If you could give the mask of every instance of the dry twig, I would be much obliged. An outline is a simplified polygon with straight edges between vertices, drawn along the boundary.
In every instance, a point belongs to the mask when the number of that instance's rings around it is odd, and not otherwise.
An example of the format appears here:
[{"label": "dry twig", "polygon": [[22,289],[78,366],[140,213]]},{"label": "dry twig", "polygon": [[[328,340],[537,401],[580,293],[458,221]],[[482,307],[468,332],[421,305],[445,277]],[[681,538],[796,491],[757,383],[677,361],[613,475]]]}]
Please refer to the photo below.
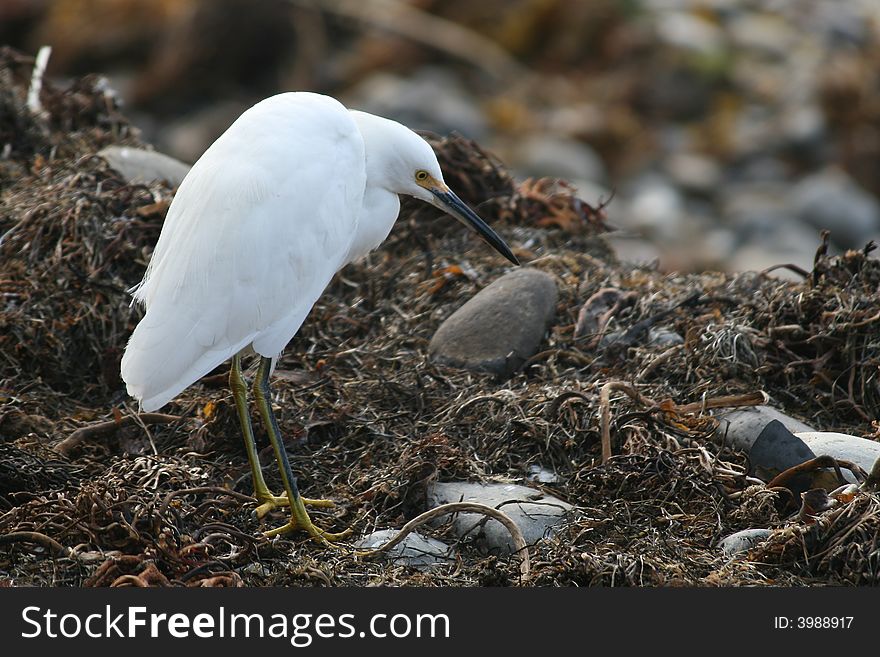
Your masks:
[{"label": "dry twig", "polygon": [[135,424],[142,426],[146,424],[166,424],[182,419],[182,417],[157,413],[143,413],[135,415],[133,414],[124,416],[118,420],[112,420],[86,426],[76,430],[55,446],[55,450],[66,456],[70,454],[81,442],[98,437],[109,435],[121,428]]}]

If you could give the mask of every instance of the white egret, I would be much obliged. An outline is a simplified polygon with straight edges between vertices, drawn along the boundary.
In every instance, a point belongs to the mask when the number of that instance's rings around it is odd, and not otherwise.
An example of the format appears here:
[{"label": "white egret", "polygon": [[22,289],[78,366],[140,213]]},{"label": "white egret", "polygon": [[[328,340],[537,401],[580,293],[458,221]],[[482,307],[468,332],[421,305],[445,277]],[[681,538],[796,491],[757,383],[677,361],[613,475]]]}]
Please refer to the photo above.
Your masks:
[{"label": "white egret", "polygon": [[[472,228],[511,262],[519,264],[505,242],[446,186],[433,149],[421,137],[397,122],[347,108],[331,97],[297,91],[273,96],[248,109],[207,149],[182,182],[172,202],[142,283],[134,289],[134,297],[147,311],[133,332],[122,359],[121,373],[128,390],[146,412],[157,409],[214,368],[231,358],[230,382],[250,464],[259,516],[278,506],[290,505],[292,520],[269,535],[301,528],[320,541],[340,538],[313,525],[304,505],[331,506],[333,502],[301,499],[270,403],[269,377],[275,361],[338,270],[377,247],[387,237],[399,213],[399,194],[409,195],[439,207]],[[287,496],[275,496],[268,490],[258,460],[241,367],[241,354],[252,349],[260,358],[252,391],[275,454]]]}]

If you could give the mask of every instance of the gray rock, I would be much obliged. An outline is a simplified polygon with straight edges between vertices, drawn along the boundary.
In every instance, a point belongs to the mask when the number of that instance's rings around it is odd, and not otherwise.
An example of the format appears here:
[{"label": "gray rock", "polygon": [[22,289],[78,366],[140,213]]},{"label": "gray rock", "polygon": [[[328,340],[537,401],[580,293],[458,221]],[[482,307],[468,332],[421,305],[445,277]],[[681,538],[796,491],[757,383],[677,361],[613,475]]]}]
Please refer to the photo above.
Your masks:
[{"label": "gray rock", "polygon": [[807,105],[791,103],[789,107],[781,112],[780,121],[780,128],[788,147],[794,149],[799,154],[809,156],[817,160],[824,152],[826,145],[826,127],[824,115],[819,107],[815,105]]},{"label": "gray rock", "polygon": [[[610,188],[591,180],[579,178],[573,178],[568,181],[575,188],[577,196],[594,206],[599,206],[602,202],[606,202],[614,196],[614,192]],[[610,218],[614,209],[614,203],[610,203],[605,208],[606,213]]]},{"label": "gray rock", "polygon": [[520,268],[511,271],[482,290],[444,321],[433,336],[429,345],[429,354],[435,362],[471,370],[488,372],[505,377],[512,375],[536,352],[555,313],[557,290],[553,277],[536,269]]},{"label": "gray rock", "polygon": [[[586,101],[580,102],[573,99],[568,102],[555,104],[542,110],[542,121],[543,127],[548,133],[571,135],[589,135],[602,131],[608,121],[608,116],[601,103]],[[507,161],[503,156],[502,160]]]},{"label": "gray rock", "polygon": [[669,347],[685,343],[684,339],[680,334],[673,330],[661,327],[654,327],[649,330],[648,335],[648,344],[653,346],[664,347]]},{"label": "gray rock", "polygon": [[777,232],[781,224],[788,224],[797,220],[788,200],[789,186],[783,182],[761,180],[761,181],[727,185],[721,205],[723,222],[732,226],[746,239],[753,237],[765,238]]},{"label": "gray rock", "polygon": [[649,76],[645,76],[638,98],[645,107],[651,107],[652,111],[668,120],[684,122],[700,120],[710,112],[715,94],[715,84],[711,77],[694,67],[675,66],[671,67],[655,67]]},{"label": "gray rock", "polygon": [[[485,484],[465,482],[433,483],[428,489],[427,496],[429,509],[447,503],[464,501],[478,503],[501,510],[515,522],[522,532],[526,543],[530,545],[552,533],[554,527],[558,526],[572,506],[565,502],[535,489],[513,484]],[[457,536],[475,536],[479,547],[488,552],[508,554],[514,552],[514,546],[509,532],[502,524],[481,514],[461,513],[454,517],[452,529]]]},{"label": "gray rock", "polygon": [[831,167],[806,178],[796,185],[792,191],[791,203],[797,215],[801,220],[817,229],[827,229],[831,231],[831,240],[842,247],[849,248],[861,248],[868,240],[877,239],[880,234],[880,202],[873,196],[862,188],[840,169]]},{"label": "gray rock", "polygon": [[123,146],[112,145],[103,149],[97,153],[102,158],[128,182],[134,184],[145,184],[159,180],[164,180],[174,187],[178,186],[190,169],[190,166],[176,159],[158,152]]},{"label": "gray rock", "polygon": [[693,51],[705,56],[716,54],[724,47],[723,32],[713,22],[695,13],[680,11],[671,11],[658,14],[656,28],[658,37],[664,42],[669,45],[686,50]]},{"label": "gray rock", "polygon": [[790,432],[795,433],[806,431],[813,431],[813,428],[769,406],[761,405],[760,406],[739,408],[725,411],[717,414],[722,423],[716,434],[717,439],[732,447],[746,452],[750,451],[753,445],[765,427],[773,420],[779,420]]},{"label": "gray rock", "polygon": [[455,76],[443,69],[427,67],[417,71],[412,77],[404,78],[386,73],[374,73],[344,95],[343,101],[348,107],[359,109],[397,120],[413,129],[426,129],[442,134],[457,131],[472,139],[481,140],[488,136],[488,124],[476,101]]},{"label": "gray rock", "polygon": [[[774,122],[775,115],[769,106],[755,104],[745,105],[736,115],[729,132],[730,150],[739,159],[747,157],[753,157],[776,150],[780,146],[781,138],[778,127]],[[751,80],[755,86],[759,86],[761,77],[771,77],[772,83],[776,81],[774,76],[762,76],[760,68],[756,68],[753,64],[747,65],[743,63],[748,69],[748,74],[743,75],[744,80]],[[769,85],[771,80],[763,83]]]},{"label": "gray rock", "polygon": [[773,532],[768,529],[759,528],[757,529],[748,529],[739,531],[724,538],[719,542],[718,546],[722,551],[725,556],[732,557],[739,553],[747,551],[751,549],[759,543],[767,539]]},{"label": "gray rock", "polygon": [[782,58],[789,56],[797,35],[786,22],[784,18],[776,15],[753,12],[745,12],[731,21],[728,30],[731,39],[735,46],[744,50],[753,51],[769,57]]},{"label": "gray rock", "polygon": [[726,267],[729,259],[734,254],[740,239],[736,233],[728,227],[719,226],[708,230],[702,239],[699,251],[707,269],[719,269],[722,265]]},{"label": "gray rock", "polygon": [[597,345],[599,351],[605,350],[620,343],[620,346],[623,346],[622,340],[626,332],[623,330],[619,330],[615,331],[610,331],[604,334]]},{"label": "gray rock", "polygon": [[[421,570],[425,570],[440,564],[449,563],[452,551],[450,547],[441,541],[424,536],[414,530],[399,543],[383,554],[384,560],[392,564],[413,567]],[[396,529],[385,529],[375,531],[361,538],[357,543],[357,547],[363,549],[375,549],[390,541],[400,532]]]},{"label": "gray rock", "polygon": [[[858,465],[867,472],[871,472],[873,465],[880,457],[880,443],[871,440],[836,432],[821,432],[809,430],[793,432],[818,456],[826,455],[838,459],[850,461]],[[843,476],[852,483],[856,482],[855,478],[850,475],[849,471],[842,469]]]},{"label": "gray rock", "polygon": [[[750,474],[766,482],[770,482],[782,472],[817,457],[815,453],[799,438],[792,433],[780,421],[774,420],[767,424],[748,452]],[[798,488],[797,492],[802,492],[810,488],[818,487],[818,484]]]},{"label": "gray rock", "polygon": [[[594,207],[607,203],[603,209],[610,224],[615,226],[619,226],[619,217],[621,208],[613,201],[614,193],[610,188],[591,180],[579,178],[572,178],[568,180],[576,190],[576,196]],[[608,203],[611,198],[612,202]]]},{"label": "gray rock", "polygon": [[649,175],[636,182],[629,196],[624,227],[643,228],[652,236],[656,236],[669,241],[680,240],[685,220],[684,200],[676,187],[660,176]]},{"label": "gray rock", "polygon": [[737,196],[741,190],[733,183],[737,182],[758,185],[765,184],[776,185],[783,194],[788,187],[791,175],[791,166],[776,156],[760,151],[729,166],[726,172],[729,178],[726,182],[724,189],[728,196]]},{"label": "gray rock", "polygon": [[819,3],[810,14],[811,22],[805,28],[811,33],[823,34],[831,51],[835,51],[839,49],[865,45],[871,42],[873,32],[872,25],[878,14],[873,0],[862,0],[861,2],[843,3],[833,2]]},{"label": "gray rock", "polygon": [[690,192],[703,195],[710,195],[714,193],[721,183],[723,178],[723,173],[719,164],[714,159],[693,153],[681,152],[676,151],[670,154],[664,163],[664,168],[676,184]]},{"label": "gray rock", "polygon": [[592,181],[602,181],[606,179],[606,170],[601,158],[592,148],[585,144],[570,138],[565,138],[549,135],[527,137],[519,143],[514,152],[516,171],[523,177],[556,177],[568,180],[581,179]]},{"label": "gray rock", "polygon": [[528,479],[535,482],[545,484],[552,484],[559,483],[562,479],[554,472],[536,464],[531,464],[529,467]]}]

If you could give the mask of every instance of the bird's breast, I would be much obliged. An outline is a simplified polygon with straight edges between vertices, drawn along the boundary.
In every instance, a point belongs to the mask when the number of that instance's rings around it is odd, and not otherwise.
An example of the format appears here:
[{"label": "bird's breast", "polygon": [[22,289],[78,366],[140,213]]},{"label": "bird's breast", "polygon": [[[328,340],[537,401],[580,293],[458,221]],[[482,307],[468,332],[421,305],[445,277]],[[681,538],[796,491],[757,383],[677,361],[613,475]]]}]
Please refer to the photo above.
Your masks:
[{"label": "bird's breast", "polygon": [[358,217],[357,229],[348,255],[347,262],[352,262],[359,259],[380,245],[388,236],[399,214],[400,204],[398,195],[380,188],[371,188],[368,183],[363,199],[362,207]]}]

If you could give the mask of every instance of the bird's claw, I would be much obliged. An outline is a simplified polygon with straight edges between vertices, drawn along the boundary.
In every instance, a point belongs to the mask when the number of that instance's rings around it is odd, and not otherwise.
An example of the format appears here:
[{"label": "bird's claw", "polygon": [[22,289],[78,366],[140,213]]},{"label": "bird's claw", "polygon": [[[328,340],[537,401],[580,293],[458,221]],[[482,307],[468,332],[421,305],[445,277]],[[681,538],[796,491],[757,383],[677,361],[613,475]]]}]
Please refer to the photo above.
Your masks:
[{"label": "bird's claw", "polygon": [[292,518],[288,523],[280,527],[264,532],[264,536],[270,538],[297,530],[303,530],[307,531],[311,538],[324,545],[330,545],[347,537],[352,533],[353,529],[348,529],[338,533],[332,533],[321,529],[315,525],[310,521],[303,523]]},{"label": "bird's claw", "polygon": [[[253,516],[258,519],[262,519],[271,512],[280,507],[290,507],[286,494],[279,496],[268,494],[256,497],[259,504],[253,511]],[[304,505],[315,508],[333,508],[337,505],[332,500],[301,498]]]},{"label": "bird's claw", "polygon": [[[332,508],[336,506],[335,501],[324,499],[310,499],[297,496],[291,510],[291,518],[288,523],[280,527],[264,532],[265,537],[270,538],[297,530],[304,530],[315,540],[322,544],[327,545],[345,538],[352,533],[351,529],[338,533],[332,533],[321,529],[313,524],[305,508],[307,506],[315,508]],[[292,507],[286,494],[276,496],[267,491],[256,495],[258,504],[253,513],[259,520],[278,507]]]}]

